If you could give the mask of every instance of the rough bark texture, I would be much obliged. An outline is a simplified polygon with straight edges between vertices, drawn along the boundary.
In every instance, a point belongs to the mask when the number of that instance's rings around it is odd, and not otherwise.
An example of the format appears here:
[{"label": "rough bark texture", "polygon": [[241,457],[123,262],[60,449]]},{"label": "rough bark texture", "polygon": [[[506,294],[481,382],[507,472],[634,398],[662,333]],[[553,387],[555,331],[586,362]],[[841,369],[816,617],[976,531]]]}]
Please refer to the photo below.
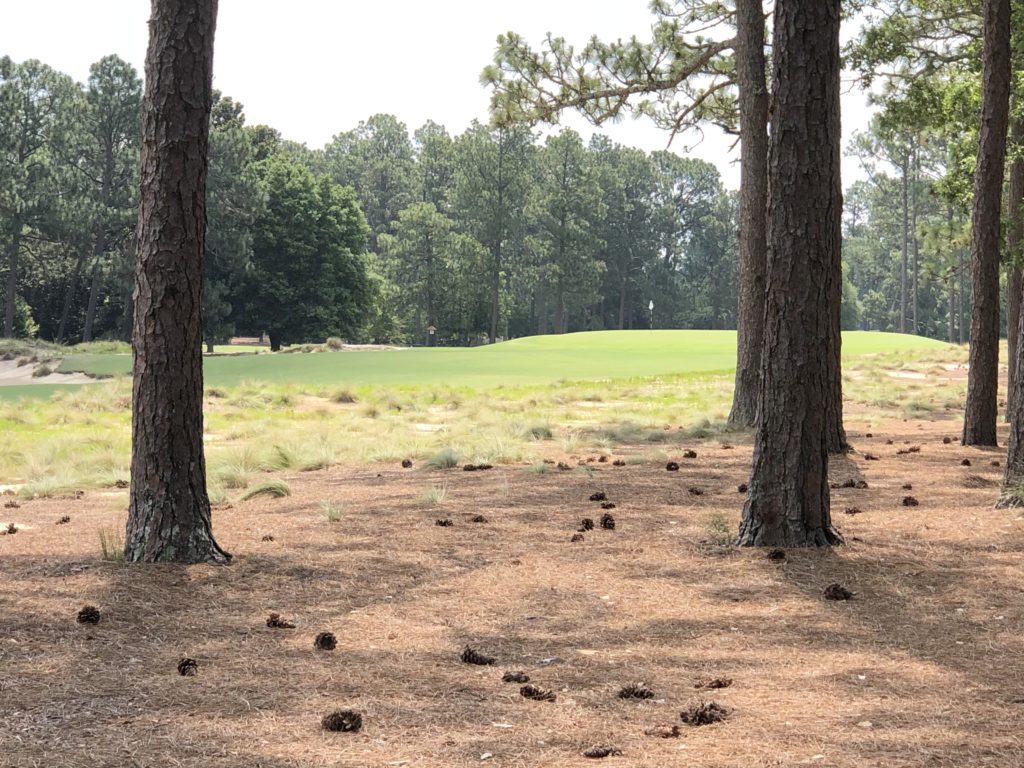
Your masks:
[{"label": "rough bark texture", "polygon": [[[1019,322],[1024,284],[1021,268],[1021,246],[1024,241],[1024,221],[1021,217],[1024,200],[1024,161],[1017,155],[1011,165],[1007,207],[1007,248],[1010,264],[1007,287],[1008,391],[1006,418],[1009,422],[1012,418],[1011,410],[1019,403],[1019,393],[1015,391],[1019,375],[1017,370],[1019,335]],[[1015,119],[1011,131],[1011,145],[1019,150],[1024,144],[1024,120]]]},{"label": "rough bark texture", "polygon": [[1000,309],[999,292],[1001,202],[1008,128],[1011,62],[1010,51],[1010,0],[986,0],[984,12],[983,89],[979,149],[974,182],[973,229],[971,248],[972,292],[968,390],[962,444],[967,445],[996,446],[998,353]]},{"label": "rough bark texture", "polygon": [[731,424],[751,426],[755,423],[764,329],[765,279],[767,252],[766,217],[767,213],[768,99],[765,64],[765,26],[762,0],[737,0],[736,9],[737,38],[736,51],[740,111],[741,163],[739,240],[740,261],[737,313],[737,366],[733,402],[729,420]]},{"label": "rough bark texture", "polygon": [[133,345],[134,358],[131,487],[125,553],[127,561],[226,562],[230,557],[213,541],[203,448],[201,325],[200,316],[206,217],[205,213],[209,116],[211,105],[213,41],[218,0],[153,0],[147,60],[140,173],[141,183],[134,298]]},{"label": "rough bark texture", "polygon": [[839,86],[839,44],[840,0],[778,0],[775,9],[773,96],[769,164],[768,251],[766,321],[752,477],[740,529],[740,544],[748,546],[823,546],[842,542],[830,523],[826,403],[831,395],[831,371],[826,358],[839,352],[828,348],[838,313],[836,283],[841,279],[839,255],[841,218]]},{"label": "rough bark texture", "polygon": [[[1004,507],[1017,507],[1024,506],[1024,419],[1022,415],[1024,409],[1020,400],[1021,382],[1020,374],[1024,371],[1024,363],[1021,359],[1024,354],[1024,345],[1018,344],[1015,358],[1010,358],[1008,367],[1017,369],[1017,385],[1010,395],[1008,411],[1010,418],[1010,425],[1006,466],[1003,483],[1003,494],[997,506]],[[1024,313],[1018,313],[1018,338],[1024,338]]]}]

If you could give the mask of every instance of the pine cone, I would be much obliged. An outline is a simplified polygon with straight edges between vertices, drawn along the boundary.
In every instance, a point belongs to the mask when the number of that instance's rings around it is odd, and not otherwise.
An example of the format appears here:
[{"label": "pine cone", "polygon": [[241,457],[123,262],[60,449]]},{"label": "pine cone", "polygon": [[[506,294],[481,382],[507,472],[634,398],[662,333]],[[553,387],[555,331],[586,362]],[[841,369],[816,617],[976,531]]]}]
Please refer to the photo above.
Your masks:
[{"label": "pine cone", "polygon": [[771,550],[767,554],[767,559],[773,562],[784,562],[787,558],[785,550],[776,548]]},{"label": "pine cone", "polygon": [[589,518],[583,518],[581,522],[580,529],[578,529],[582,532],[589,531],[594,529],[594,523],[593,519]]},{"label": "pine cone", "polygon": [[617,459],[612,462],[613,466],[620,467],[626,466],[626,461],[622,459]]},{"label": "pine cone", "polygon": [[905,496],[902,501],[902,505],[908,507],[915,507],[919,506],[919,502],[915,497],[911,496]]},{"label": "pine cone", "polygon": [[605,513],[601,518],[600,523],[602,529],[609,530],[615,530],[615,520],[613,516],[609,513]]},{"label": "pine cone", "polygon": [[322,729],[334,732],[357,732],[361,730],[362,726],[362,717],[360,713],[350,710],[339,710],[326,715],[321,722]]},{"label": "pine cone", "polygon": [[712,701],[713,702],[702,702],[692,705],[681,713],[681,718],[684,723],[693,726],[700,726],[712,724],[725,720],[730,715],[730,710]]},{"label": "pine cone", "polygon": [[264,536],[263,534],[261,541],[266,543],[275,541],[275,539],[273,535],[269,534],[265,534]]},{"label": "pine cone", "polygon": [[607,497],[605,492],[594,492],[589,498],[589,500],[594,502],[605,501]]},{"label": "pine cone", "polygon": [[449,519],[439,519],[435,521],[435,525],[439,527],[453,527],[453,522]]},{"label": "pine cone", "polygon": [[275,612],[271,612],[266,621],[266,627],[282,629],[294,629],[296,625],[290,621],[282,618],[281,615]]},{"label": "pine cone", "polygon": [[7,525],[5,532],[8,535],[13,535],[17,534],[19,530],[15,523],[12,522]]},{"label": "pine cone", "polygon": [[695,487],[691,487],[687,490],[689,494],[695,496],[700,496],[704,495],[704,491],[702,489]]},{"label": "pine cone", "polygon": [[197,675],[198,668],[198,664],[196,660],[187,657],[182,659],[178,662],[177,669],[178,673],[182,676],[193,676]]},{"label": "pine cone", "polygon": [[680,735],[680,729],[678,725],[673,725],[662,724],[653,727],[644,731],[645,735],[658,737],[659,738],[678,738]]},{"label": "pine cone", "polygon": [[413,462],[409,459],[406,459],[402,460],[401,465],[403,468],[408,469],[412,468],[413,464]]},{"label": "pine cone", "polygon": [[64,515],[57,521],[56,525],[62,525],[67,524],[71,522],[70,516]]},{"label": "pine cone", "polygon": [[335,636],[332,632],[321,632],[315,636],[314,645],[315,649],[323,651],[334,651],[338,643]]},{"label": "pine cone", "polygon": [[467,464],[463,466],[463,471],[470,472],[475,471],[478,469],[477,465],[473,464]]},{"label": "pine cone", "polygon": [[695,683],[694,687],[698,689],[721,689],[731,686],[733,681],[731,678],[702,678]]},{"label": "pine cone", "polygon": [[738,493],[742,494],[746,494],[748,492],[749,488],[746,483],[741,483],[737,488]]},{"label": "pine cone", "polygon": [[612,756],[620,756],[623,754],[621,750],[615,747],[609,746],[596,746],[588,749],[583,752],[584,757],[594,759],[600,759]]},{"label": "pine cone", "polygon": [[507,672],[502,676],[502,681],[506,683],[511,683],[524,684],[529,682],[530,676],[521,671],[516,671],[514,672]]},{"label": "pine cone", "polygon": [[646,700],[654,698],[655,694],[652,690],[641,684],[630,684],[620,689],[618,693],[618,698],[623,699],[633,699]]},{"label": "pine cone", "polygon": [[841,585],[837,583],[833,583],[826,587],[823,593],[825,599],[833,601],[846,601],[852,599],[853,595],[851,592]]},{"label": "pine cone", "polygon": [[477,515],[471,518],[471,522],[476,523],[487,523],[490,521],[483,515]]},{"label": "pine cone", "polygon": [[670,472],[676,472],[680,470],[680,465],[676,462],[668,462],[666,465],[666,470]]},{"label": "pine cone", "polygon": [[605,502],[600,505],[603,510],[608,510],[615,509],[617,505],[612,502]]},{"label": "pine cone", "polygon": [[496,663],[496,658],[484,655],[478,652],[469,646],[466,646],[459,657],[463,663],[484,666],[492,665]]},{"label": "pine cone", "polygon": [[525,685],[520,688],[520,695],[526,698],[537,701],[554,702],[556,699],[556,694],[552,691],[548,690],[532,685]]},{"label": "pine cone", "polygon": [[582,533],[575,533],[570,540],[571,543],[578,543],[583,541],[586,539]]},{"label": "pine cone", "polygon": [[101,619],[100,611],[95,607],[90,605],[86,605],[78,612],[77,619],[78,623],[83,624],[91,624],[95,625],[99,623]]},{"label": "pine cone", "polygon": [[692,450],[686,450],[683,455],[684,458],[689,459],[697,459],[697,453]]}]

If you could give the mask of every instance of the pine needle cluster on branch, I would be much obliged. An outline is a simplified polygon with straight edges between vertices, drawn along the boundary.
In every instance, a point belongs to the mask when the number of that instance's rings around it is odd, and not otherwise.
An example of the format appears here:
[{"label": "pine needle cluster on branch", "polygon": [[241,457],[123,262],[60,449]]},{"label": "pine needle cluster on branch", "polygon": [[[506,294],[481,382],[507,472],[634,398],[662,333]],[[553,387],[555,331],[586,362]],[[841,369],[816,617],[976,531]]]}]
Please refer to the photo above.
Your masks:
[{"label": "pine needle cluster on branch", "polygon": [[728,3],[695,0],[655,1],[650,5],[654,16],[649,41],[634,37],[609,43],[593,37],[579,49],[563,38],[549,33],[538,48],[533,47],[520,35],[512,31],[498,37],[494,62],[483,70],[480,82],[493,88],[491,111],[496,124],[557,122],[562,111],[576,110],[597,126],[628,114],[648,117],[672,136],[698,128],[703,123],[711,123],[735,132],[739,119],[734,90],[735,80],[733,10]]}]

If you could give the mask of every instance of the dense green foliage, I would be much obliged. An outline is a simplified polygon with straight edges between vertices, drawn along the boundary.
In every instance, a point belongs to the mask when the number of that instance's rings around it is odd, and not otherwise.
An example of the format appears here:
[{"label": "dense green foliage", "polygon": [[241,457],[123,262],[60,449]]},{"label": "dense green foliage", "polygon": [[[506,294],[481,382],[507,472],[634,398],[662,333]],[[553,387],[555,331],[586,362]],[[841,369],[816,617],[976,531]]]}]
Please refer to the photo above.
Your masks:
[{"label": "dense green foliage", "polygon": [[[211,124],[203,332],[209,346],[235,335],[269,334],[275,345],[343,337],[350,341],[463,344],[548,332],[655,327],[729,328],[735,323],[736,250],[728,234],[736,229],[736,204],[711,164],[666,153],[645,154],[597,137],[588,145],[571,129],[543,138],[522,127],[493,128],[475,123],[457,137],[431,121],[412,133],[392,115],[375,115],[316,150],[288,141],[271,127],[247,125],[242,105],[216,92]],[[141,82],[129,64],[110,56],[96,64],[85,87],[38,62],[1,61],[0,88],[0,277],[6,278],[15,302],[9,334],[53,339],[126,338],[130,325]]]}]

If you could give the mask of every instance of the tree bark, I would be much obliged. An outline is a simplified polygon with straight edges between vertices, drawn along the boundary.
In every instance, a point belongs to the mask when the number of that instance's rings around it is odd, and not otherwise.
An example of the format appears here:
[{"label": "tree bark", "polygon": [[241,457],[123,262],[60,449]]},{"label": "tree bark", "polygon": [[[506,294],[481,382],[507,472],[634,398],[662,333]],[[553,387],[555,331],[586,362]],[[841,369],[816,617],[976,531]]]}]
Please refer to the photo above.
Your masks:
[{"label": "tree bark", "polygon": [[1000,302],[999,295],[1001,202],[1008,127],[1011,65],[1010,60],[1010,0],[986,0],[984,10],[983,85],[979,148],[974,182],[973,227],[971,248],[972,296],[968,389],[962,443],[966,445],[996,446]]},{"label": "tree bark", "polygon": [[765,335],[759,389],[753,470],[741,524],[739,543],[745,546],[825,546],[842,542],[830,520],[828,475],[827,406],[832,391],[829,356],[838,356],[839,348],[829,348],[838,321],[837,284],[841,279],[840,254],[841,211],[839,87],[840,64],[839,47],[840,0],[778,0],[775,9],[773,97],[770,135],[767,288]]},{"label": "tree bark", "polygon": [[899,332],[904,335],[906,331],[908,285],[907,275],[908,269],[909,233],[909,161],[905,155],[901,169],[902,173],[902,242],[900,288],[900,311]]},{"label": "tree bark", "polygon": [[764,328],[765,290],[765,275],[767,255],[766,218],[767,214],[768,108],[765,56],[765,26],[762,0],[737,0],[736,9],[737,38],[736,51],[740,114],[741,160],[739,244],[740,257],[737,311],[737,366],[732,407],[729,417],[729,424],[753,426],[755,422]]},{"label": "tree bark", "polygon": [[77,291],[80,278],[81,272],[85,259],[84,253],[79,252],[75,265],[69,277],[62,306],[62,309],[57,332],[55,339],[56,343],[63,343],[66,337],[67,330],[67,326],[69,319],[71,306],[73,302],[74,295]]},{"label": "tree bark", "polygon": [[83,342],[88,342],[92,340],[92,334],[98,301],[100,273],[100,263],[105,246],[98,241],[94,251],[94,260],[90,278],[90,287],[85,320],[83,331]]},{"label": "tree bark", "polygon": [[211,108],[213,42],[218,0],[152,0],[149,46],[146,61],[133,329],[133,398],[131,487],[124,559],[133,562],[227,562],[231,557],[218,546],[212,534],[203,445],[203,396],[201,312],[209,120]]},{"label": "tree bark", "polygon": [[4,338],[14,338],[14,325],[17,294],[18,264],[22,235],[22,223],[16,214],[11,223],[12,233],[8,248],[7,262],[8,266],[8,276],[6,290],[4,333]]},{"label": "tree bark", "polygon": [[920,333],[919,318],[919,272],[920,254],[919,241],[917,233],[919,210],[918,189],[920,177],[920,159],[919,146],[915,146],[913,157],[913,174],[911,192],[911,242],[912,246],[911,281],[911,297],[912,331],[916,336]]},{"label": "tree bark", "polygon": [[[1024,160],[1016,155],[1011,165],[1007,205],[1007,249],[1010,266],[1007,289],[1008,390],[1006,416],[1007,422],[1012,419],[1011,411],[1019,402],[1019,395],[1016,391],[1019,336],[1019,322],[1024,284],[1021,268],[1021,246],[1024,241],[1024,221],[1021,217],[1024,200]],[[1024,146],[1024,120],[1014,119],[1011,132],[1011,146],[1018,150]]]}]

